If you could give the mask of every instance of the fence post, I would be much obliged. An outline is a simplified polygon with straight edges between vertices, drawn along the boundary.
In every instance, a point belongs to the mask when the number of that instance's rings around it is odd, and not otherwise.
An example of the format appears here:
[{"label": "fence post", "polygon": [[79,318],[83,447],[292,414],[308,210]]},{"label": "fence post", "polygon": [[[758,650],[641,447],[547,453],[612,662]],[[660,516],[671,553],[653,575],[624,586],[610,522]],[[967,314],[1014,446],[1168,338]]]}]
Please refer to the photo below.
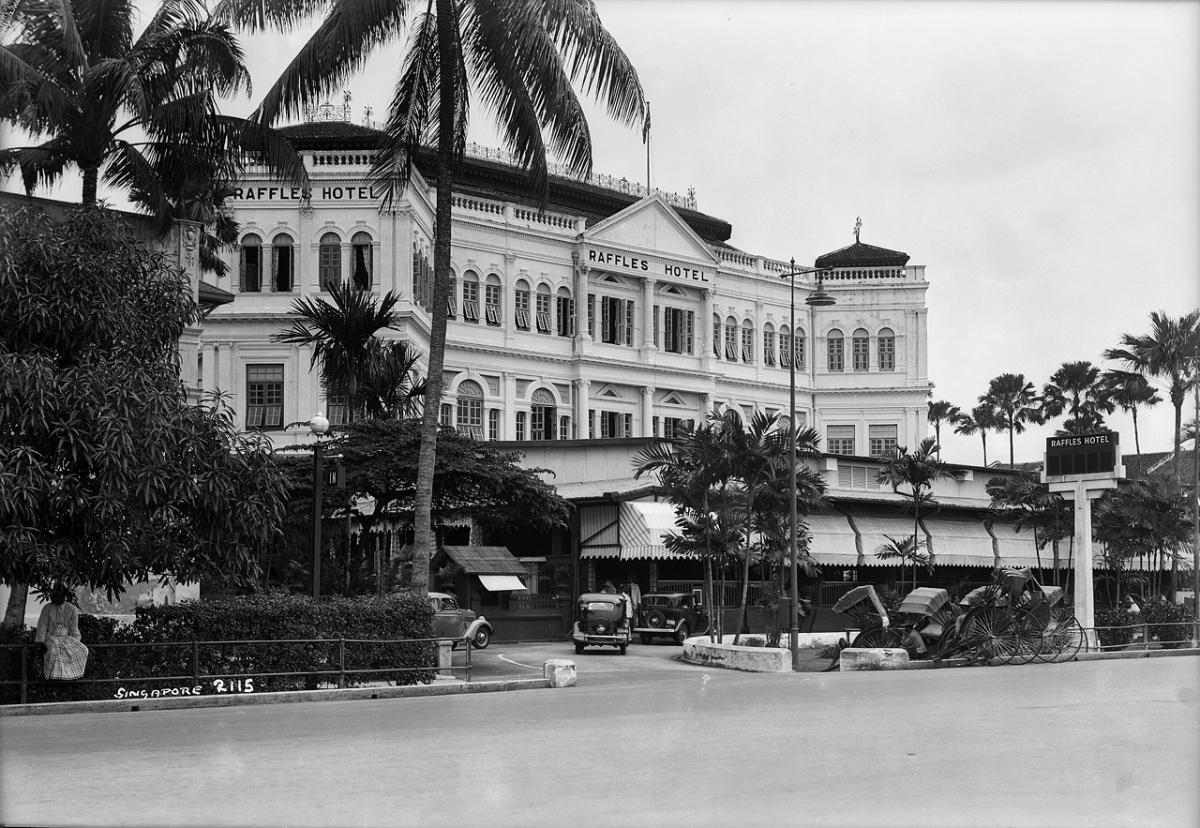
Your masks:
[{"label": "fence post", "polygon": [[27,698],[28,673],[27,654],[27,646],[23,643],[20,648],[21,668],[21,679],[20,704],[27,704]]},{"label": "fence post", "polygon": [[472,650],[473,648],[471,642],[468,640],[465,647],[465,681],[470,682],[471,678],[471,668]]},{"label": "fence post", "polygon": [[192,645],[192,669],[194,682],[193,686],[197,686],[200,684],[199,655],[199,643],[197,639],[193,638]]},{"label": "fence post", "polygon": [[339,673],[338,686],[340,690],[345,687],[345,638],[339,638]]}]

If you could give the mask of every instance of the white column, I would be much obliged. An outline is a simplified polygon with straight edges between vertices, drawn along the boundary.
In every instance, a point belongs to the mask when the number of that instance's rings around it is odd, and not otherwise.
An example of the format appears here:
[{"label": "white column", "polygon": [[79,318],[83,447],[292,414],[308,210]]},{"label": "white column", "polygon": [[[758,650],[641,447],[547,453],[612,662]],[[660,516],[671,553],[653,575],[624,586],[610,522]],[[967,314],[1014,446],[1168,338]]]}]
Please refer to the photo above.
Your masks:
[{"label": "white column", "polygon": [[[578,252],[572,254],[574,277],[574,292],[576,303],[576,343],[590,342],[592,338],[587,329],[587,322],[589,311],[588,304],[588,279],[589,267],[581,259]],[[583,350],[577,344],[577,351]]]},{"label": "white column", "polygon": [[501,394],[503,398],[503,414],[501,420],[501,440],[516,440],[516,380],[514,376],[506,372],[501,374]]},{"label": "white column", "polygon": [[655,436],[653,429],[653,400],[655,389],[651,386],[643,386],[641,389],[642,400],[641,413],[642,424],[641,431],[642,436]]},{"label": "white column", "polygon": [[590,381],[586,379],[577,379],[575,383],[574,418],[576,437],[580,439],[587,439],[589,426]]},{"label": "white column", "polygon": [[642,323],[643,331],[641,348],[644,356],[656,348],[654,337],[654,308],[656,279],[648,277],[643,281],[642,300],[643,304]]},{"label": "white column", "polygon": [[[1076,551],[1075,564],[1074,605],[1075,617],[1080,625],[1086,628],[1093,628],[1095,623],[1094,601],[1091,504],[1089,493],[1081,480],[1076,484],[1074,500],[1076,537],[1075,542]],[[1094,633],[1088,633],[1090,639]]]},{"label": "white column", "polygon": [[715,287],[705,289],[701,317],[697,322],[695,333],[698,347],[700,348],[699,355],[703,369],[707,371],[713,370],[713,350],[714,344],[711,340],[713,336],[713,317],[715,313]]}]

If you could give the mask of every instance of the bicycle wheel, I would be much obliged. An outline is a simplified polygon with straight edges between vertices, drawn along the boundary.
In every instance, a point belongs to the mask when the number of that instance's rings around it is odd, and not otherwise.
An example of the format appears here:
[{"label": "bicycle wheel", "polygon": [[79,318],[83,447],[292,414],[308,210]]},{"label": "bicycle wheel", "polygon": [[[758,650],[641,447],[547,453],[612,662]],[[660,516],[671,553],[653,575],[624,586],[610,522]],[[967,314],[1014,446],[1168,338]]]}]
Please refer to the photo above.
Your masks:
[{"label": "bicycle wheel", "polygon": [[1050,624],[1043,635],[1043,650],[1039,656],[1039,660],[1050,662],[1059,662],[1073,660],[1083,645],[1085,637],[1083,630],[1073,615],[1068,615],[1058,619],[1052,618]]}]

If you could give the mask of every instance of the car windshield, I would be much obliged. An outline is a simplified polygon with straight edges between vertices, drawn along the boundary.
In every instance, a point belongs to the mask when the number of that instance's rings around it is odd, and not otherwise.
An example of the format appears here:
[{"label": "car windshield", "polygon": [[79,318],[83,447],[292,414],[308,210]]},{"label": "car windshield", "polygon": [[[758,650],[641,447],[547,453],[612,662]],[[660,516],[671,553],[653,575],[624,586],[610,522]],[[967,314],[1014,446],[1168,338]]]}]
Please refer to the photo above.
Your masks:
[{"label": "car windshield", "polygon": [[614,608],[616,602],[598,601],[589,601],[584,604],[583,608],[587,610],[598,610],[602,611],[606,610],[610,610]]},{"label": "car windshield", "polygon": [[667,607],[674,606],[675,600],[672,596],[656,595],[643,596],[642,606],[659,607]]}]

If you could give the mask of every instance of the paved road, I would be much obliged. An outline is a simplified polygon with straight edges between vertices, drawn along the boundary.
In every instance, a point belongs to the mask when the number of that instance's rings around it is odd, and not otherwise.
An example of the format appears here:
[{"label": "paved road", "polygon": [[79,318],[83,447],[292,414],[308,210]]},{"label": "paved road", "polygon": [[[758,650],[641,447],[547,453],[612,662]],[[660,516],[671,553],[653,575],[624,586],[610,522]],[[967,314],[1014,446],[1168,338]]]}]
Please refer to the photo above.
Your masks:
[{"label": "paved road", "polygon": [[[0,820],[7,824],[144,825],[321,825],[826,826],[1194,826],[1200,823],[1200,691],[1200,661],[1189,657],[894,673],[757,675],[696,668],[669,660],[677,651],[666,646],[581,657],[579,687],[478,695],[175,711],[0,719]],[[498,647],[487,654],[533,665],[562,645]],[[65,773],[75,782],[70,788],[53,783]]]}]

